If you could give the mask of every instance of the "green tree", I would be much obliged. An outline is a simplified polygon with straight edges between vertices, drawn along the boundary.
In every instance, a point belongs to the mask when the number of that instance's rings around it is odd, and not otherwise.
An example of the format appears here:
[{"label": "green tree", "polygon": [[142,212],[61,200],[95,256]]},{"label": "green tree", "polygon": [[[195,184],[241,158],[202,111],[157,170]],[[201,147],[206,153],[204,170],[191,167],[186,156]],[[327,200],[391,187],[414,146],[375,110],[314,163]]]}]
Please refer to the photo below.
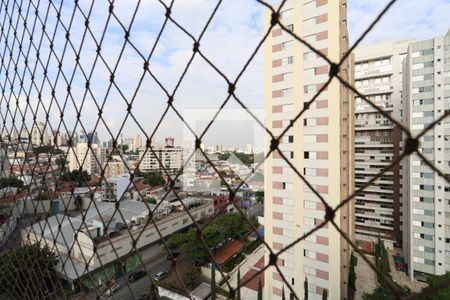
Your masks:
[{"label": "green tree", "polygon": [[24,185],[23,181],[15,177],[7,177],[3,178],[0,178],[0,189],[2,189],[8,187],[15,187],[21,189]]},{"label": "green tree", "polygon": [[324,289],[322,295],[322,300],[327,300],[328,298],[328,290],[326,289]]},{"label": "green tree", "polygon": [[211,274],[211,298],[212,300],[216,300],[216,285],[215,274],[216,272],[215,265],[216,264],[212,263]]},{"label": "green tree", "polygon": [[151,300],[155,300],[160,299],[159,292],[158,294],[158,289],[155,283],[151,282],[150,281],[150,285],[148,287],[148,292],[145,298],[143,299]]},{"label": "green tree", "polygon": [[304,299],[307,300],[308,300],[308,281],[306,276],[305,275],[304,288]]},{"label": "green tree", "polygon": [[148,184],[151,186],[164,185],[166,182],[160,173],[152,172],[144,174],[144,183]]},{"label": "green tree", "polygon": [[261,279],[258,275],[258,287],[257,296],[257,300],[262,300],[263,298],[263,293]]},{"label": "green tree", "polygon": [[56,255],[46,246],[41,248],[39,244],[32,244],[14,248],[0,255],[0,286],[0,294],[6,294],[15,299],[39,299],[44,298],[45,292],[55,288],[56,283],[58,279],[53,268],[58,262]]},{"label": "green tree", "polygon": [[285,293],[284,284],[282,287],[282,300],[285,300]]},{"label": "green tree", "polygon": [[[427,278],[427,284],[428,282],[430,288],[433,288],[439,286],[440,284],[444,284],[450,281],[450,272],[447,272],[446,274],[438,276],[436,275],[432,275]],[[422,299],[431,300],[439,300],[450,299],[450,287],[446,287],[446,288],[441,289],[437,292],[433,293],[429,293],[431,294],[426,296]]]},{"label": "green tree", "polygon": [[91,178],[90,174],[86,171],[82,171],[76,170],[70,171],[66,170],[66,171],[61,173],[60,180],[62,181],[74,183],[79,187],[87,185],[87,184],[91,179]]},{"label": "green tree", "polygon": [[240,282],[240,276],[241,278],[240,272],[240,268],[238,268],[237,279],[237,293],[236,300],[241,300],[241,296],[240,289],[241,291]]}]

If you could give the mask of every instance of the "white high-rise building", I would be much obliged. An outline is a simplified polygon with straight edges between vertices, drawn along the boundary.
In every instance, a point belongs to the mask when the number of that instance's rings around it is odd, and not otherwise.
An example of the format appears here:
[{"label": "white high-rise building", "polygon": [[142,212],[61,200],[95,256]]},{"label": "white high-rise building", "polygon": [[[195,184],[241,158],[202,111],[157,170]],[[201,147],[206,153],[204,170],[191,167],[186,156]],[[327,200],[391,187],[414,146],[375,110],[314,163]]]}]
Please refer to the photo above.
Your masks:
[{"label": "white high-rise building", "polygon": [[182,165],[182,158],[183,150],[181,147],[173,146],[165,146],[161,145],[159,146],[152,146],[154,153],[149,149],[145,148],[141,148],[139,152],[141,161],[139,168],[140,171],[145,172],[156,171],[164,173],[160,163],[161,162],[164,167],[168,172],[173,173],[181,169]]},{"label": "white high-rise building", "polygon": [[31,131],[31,143],[36,146],[40,146],[49,144],[51,140],[51,138],[48,133],[47,129],[44,123],[42,122],[38,122],[34,123],[32,128]]},{"label": "white high-rise building", "polygon": [[[279,149],[305,177],[333,209],[353,191],[354,102],[350,92],[334,79],[309,108],[280,141]],[[279,136],[303,108],[305,103],[310,101],[329,79],[329,64],[279,27],[275,25],[265,43],[265,90],[266,126],[275,136]],[[265,195],[264,212],[265,240],[275,253],[285,248],[325,220],[325,206],[283,159],[278,152],[273,152],[265,162]],[[333,226],[328,224],[282,253],[277,264],[283,274],[298,296],[304,295],[304,282],[307,277],[309,299],[322,299],[323,290],[328,290],[328,299],[347,299],[350,247]],[[287,1],[281,11],[281,22],[333,61],[338,63],[348,49],[348,39],[346,23],[346,0],[328,1],[324,0],[306,1]],[[265,273],[264,299],[281,299],[284,286],[286,300],[293,298],[275,267],[269,267]],[[349,238],[353,240],[353,214],[352,203],[348,203],[336,212],[335,220],[340,228]],[[352,84],[351,55],[348,61],[341,66],[340,74]],[[271,11],[265,11],[265,29],[269,28],[271,20]],[[269,149],[271,141],[267,135],[265,149]]]},{"label": "white high-rise building", "polygon": [[[355,50],[355,87],[370,100],[401,123],[403,116],[402,81],[402,62],[406,54],[409,43],[414,40],[405,40],[393,42],[389,41],[361,46]],[[401,186],[400,165],[396,165],[363,191],[355,196],[355,226],[356,238],[362,248],[372,249],[380,236],[387,248],[401,247],[401,236],[400,204]],[[355,101],[356,105],[355,110],[356,115],[355,126],[355,188],[360,187],[367,183],[374,175],[397,159],[401,154],[402,130],[363,99],[356,96]]]},{"label": "white high-rise building", "polygon": [[[403,179],[404,183],[403,202],[403,219],[404,251],[408,266],[409,274],[411,278],[422,273],[441,275],[450,271],[450,186],[446,180],[428,167],[418,155],[414,154],[405,159]],[[450,30],[446,35],[410,44],[404,64],[404,78],[403,82],[405,114],[405,126],[409,128],[415,136],[423,131],[432,122],[450,111]],[[419,151],[425,156],[427,160],[449,177],[450,171],[450,120],[448,117],[431,128],[420,140]]]},{"label": "white high-rise building", "polygon": [[69,171],[78,170],[81,166],[83,170],[87,171],[88,173],[92,175],[96,174],[97,175],[101,173],[102,168],[107,161],[106,154],[106,149],[97,144],[92,144],[90,149],[87,143],[77,143],[77,145],[68,149]]}]

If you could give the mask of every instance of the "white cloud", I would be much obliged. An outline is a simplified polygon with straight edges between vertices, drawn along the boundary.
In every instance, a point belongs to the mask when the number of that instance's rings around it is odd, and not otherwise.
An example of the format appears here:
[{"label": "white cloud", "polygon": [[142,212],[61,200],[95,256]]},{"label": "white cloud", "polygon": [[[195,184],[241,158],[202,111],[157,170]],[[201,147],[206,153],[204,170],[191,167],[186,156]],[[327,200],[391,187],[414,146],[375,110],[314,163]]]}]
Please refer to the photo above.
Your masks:
[{"label": "white cloud", "polygon": [[[139,81],[143,73],[143,60],[139,55],[148,56],[165,19],[165,8],[157,1],[146,0],[141,2],[130,33],[130,41],[140,53],[127,44],[122,54],[124,31],[118,21],[112,16],[108,22],[108,3],[104,1],[94,1],[89,24],[91,31],[85,32],[84,17],[77,9],[73,15],[73,3],[64,4],[61,17],[65,27],[69,28],[72,14],[74,18],[70,30],[71,43],[64,49],[66,42],[64,30],[60,24],[56,27],[56,12],[51,9],[46,30],[51,37],[55,28],[55,51],[60,59],[65,52],[62,67],[65,77],[60,74],[55,89],[58,102],[62,107],[66,102],[65,122],[74,127],[76,108],[84,101],[81,118],[87,129],[93,129],[98,114],[98,110],[90,94],[85,95],[85,77],[90,75],[96,56],[96,41],[100,42],[107,21],[108,25],[103,41],[101,52],[105,61],[98,59],[92,74],[91,87],[94,97],[100,104],[106,99],[103,115],[112,132],[116,135],[126,115],[126,105],[123,97],[129,102],[133,100],[133,112],[139,125],[151,134],[166,106],[167,97],[155,81],[147,73],[139,86]],[[232,82],[240,71],[263,36],[263,6],[255,1],[227,0],[222,3],[200,42],[202,51]],[[367,37],[363,43],[414,37],[420,40],[444,34],[450,26],[448,15],[450,4],[449,0],[399,0]],[[219,74],[197,55],[176,93],[174,104],[181,112],[185,108],[219,108],[227,94],[227,84]],[[150,61],[150,68],[156,77],[169,92],[173,91],[192,54],[193,40],[169,21]],[[181,0],[173,2],[172,17],[192,35],[198,38],[217,3],[209,0]],[[263,61],[261,48],[238,83],[236,93],[250,108],[263,108]],[[388,0],[350,0],[348,6],[350,40],[354,42],[386,4]],[[30,47],[29,64],[32,71],[36,67],[35,83],[38,88],[42,87],[43,99],[50,99],[51,88],[43,76],[43,66],[37,62],[35,49]],[[115,1],[114,12],[123,25],[127,27],[132,19],[137,1]],[[49,59],[49,41],[43,36],[40,57],[44,65],[48,62],[48,78],[53,84],[56,80],[58,64],[54,56]],[[160,137],[171,135],[181,139],[181,122],[171,111],[158,132]],[[113,69],[120,55],[121,59],[116,71],[115,81],[123,95],[113,86],[107,95],[110,76],[108,69]],[[123,132],[125,136],[137,134],[137,125],[129,118]],[[83,46],[80,56],[80,63],[83,67],[83,71],[76,67],[74,48],[77,52],[83,40]],[[39,21],[33,36],[36,46],[43,33]],[[89,13],[91,4],[86,1],[78,1],[85,16]],[[59,110],[53,105],[50,113],[52,122],[58,122]],[[98,130],[103,139],[110,139],[103,123]],[[67,97],[67,81],[72,79],[72,99]],[[23,58],[16,48],[13,55],[20,58],[19,68],[23,70]],[[31,86],[30,96],[36,98],[38,92],[36,86]],[[30,72],[26,69],[24,80],[30,84]],[[39,108],[38,118],[44,118],[43,109]],[[42,6],[39,13],[44,16],[47,7]],[[32,121],[32,114],[28,109],[26,117]],[[14,89],[17,95],[20,89],[17,84]],[[228,107],[237,107],[232,100]],[[33,19],[34,11],[30,11],[29,18]],[[20,22],[18,32],[24,30]]]}]

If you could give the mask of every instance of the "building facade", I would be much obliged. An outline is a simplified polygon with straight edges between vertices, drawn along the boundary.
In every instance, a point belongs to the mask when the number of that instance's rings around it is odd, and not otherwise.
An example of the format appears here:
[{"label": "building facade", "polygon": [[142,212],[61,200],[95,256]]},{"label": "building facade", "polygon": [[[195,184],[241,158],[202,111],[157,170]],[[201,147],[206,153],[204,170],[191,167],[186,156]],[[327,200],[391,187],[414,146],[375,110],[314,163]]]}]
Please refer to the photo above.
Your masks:
[{"label": "building facade", "polygon": [[[355,50],[355,87],[369,100],[400,122],[403,118],[402,95],[402,62],[406,54],[410,40],[394,42],[385,42],[362,46]],[[401,246],[400,197],[401,191],[400,164],[394,167],[363,191],[356,196],[355,203],[355,223],[356,239],[361,242],[362,248],[373,248],[373,243],[377,242],[379,237],[383,240],[386,247],[392,249],[394,245]],[[356,104],[355,111],[356,115],[355,128],[355,187],[359,188],[368,182],[374,176],[398,158],[401,152],[402,136],[402,130],[394,124],[366,101],[356,95],[355,100]],[[369,243],[364,247],[364,241]]]},{"label": "building facade", "polygon": [[68,149],[68,162],[69,170],[71,171],[80,169],[80,167],[87,172],[92,175],[97,174],[101,174],[102,169],[107,160],[106,153],[106,149],[97,144],[91,144],[89,147],[87,143],[78,142],[77,145]]},{"label": "building facade", "polygon": [[140,156],[140,163],[139,167],[140,171],[145,172],[150,172],[155,171],[164,173],[162,166],[161,168],[161,163],[164,167],[164,169],[170,173],[173,173],[181,169],[182,165],[182,154],[183,150],[181,147],[171,146],[165,146],[152,146],[153,152],[149,149],[145,148],[141,148],[139,152]]},{"label": "building facade", "polygon": [[[404,192],[405,200],[403,204],[404,252],[411,278],[421,273],[441,275],[450,271],[450,185],[441,177],[424,163],[419,156],[414,154],[406,158],[405,171],[403,178],[405,187]],[[431,123],[450,110],[450,30],[446,35],[428,40],[410,43],[404,65],[405,119],[405,125],[410,128],[414,136],[420,133]],[[431,129],[420,139],[419,151],[432,163],[445,174],[450,175],[450,119],[446,118]]]},{"label": "building facade", "polygon": [[[351,95],[337,80],[333,80],[281,140],[279,147],[282,153],[309,182],[331,207],[335,207],[353,191],[354,102]],[[265,42],[265,92],[266,126],[275,136],[279,136],[295,117],[323,86],[329,78],[329,67],[326,61],[280,28],[275,25]],[[264,210],[265,239],[275,252],[280,251],[324,221],[325,206],[283,159],[277,151],[270,155],[265,164],[265,205]],[[298,296],[303,295],[305,278],[307,278],[309,299],[322,299],[323,291],[327,288],[329,299],[347,299],[348,263],[351,248],[331,224],[328,224],[280,255],[278,264],[283,274]],[[348,49],[348,40],[346,24],[346,1],[303,0],[286,2],[281,11],[281,22],[333,61],[338,62]],[[289,293],[276,268],[270,266],[265,274],[264,299],[281,299],[283,287]],[[341,230],[353,240],[353,206],[345,205],[336,213],[335,220]],[[353,84],[353,71],[350,59],[341,66],[340,75]],[[271,13],[267,11],[265,17],[265,30],[270,27]],[[265,148],[269,150],[271,141],[267,135]],[[294,296],[286,294],[287,299]]]},{"label": "building facade", "polygon": [[129,174],[121,174],[123,175],[118,175],[102,180],[102,191],[103,201],[109,201],[107,202],[113,201],[111,202],[121,201],[124,195],[128,188],[133,187],[133,185],[130,181],[130,177]]},{"label": "building facade", "polygon": [[30,133],[31,133],[30,142],[35,146],[40,146],[49,144],[51,140],[51,136],[49,135],[46,127],[44,123],[42,122],[38,122],[34,123]]}]

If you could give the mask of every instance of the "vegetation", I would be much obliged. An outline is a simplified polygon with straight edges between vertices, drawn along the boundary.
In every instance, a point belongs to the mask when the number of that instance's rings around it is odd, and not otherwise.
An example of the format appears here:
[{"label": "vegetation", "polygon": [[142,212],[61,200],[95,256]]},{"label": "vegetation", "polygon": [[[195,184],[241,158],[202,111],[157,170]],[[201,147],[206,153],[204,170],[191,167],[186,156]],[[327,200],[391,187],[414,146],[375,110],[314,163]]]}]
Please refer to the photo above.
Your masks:
[{"label": "vegetation", "polygon": [[364,300],[387,300],[396,299],[395,294],[393,294],[389,285],[390,284],[392,286],[399,292],[400,296],[405,296],[409,294],[409,291],[399,285],[392,280],[390,273],[390,269],[387,250],[386,249],[380,238],[379,237],[378,242],[375,246],[375,254],[376,266],[379,271],[383,274],[386,279],[378,275],[377,279],[379,284],[379,285],[372,294],[364,294],[363,297]]},{"label": "vegetation", "polygon": [[263,298],[262,286],[261,279],[262,278],[258,277],[258,285],[257,298],[258,300],[262,300]]},{"label": "vegetation", "polygon": [[324,289],[322,295],[322,300],[327,300],[328,298],[328,290],[326,289]]},{"label": "vegetation", "polygon": [[231,271],[240,263],[245,259],[245,256],[242,251],[239,251],[222,266],[222,270],[227,273]]},{"label": "vegetation", "polygon": [[8,177],[4,178],[0,178],[0,189],[6,188],[7,187],[11,187],[22,188],[24,185],[23,181],[15,177]]},{"label": "vegetation", "polygon": [[173,270],[169,273],[165,279],[158,284],[161,286],[179,293],[185,295],[186,291],[183,284],[190,290],[195,289],[201,282],[201,271],[199,267],[194,265],[193,263],[182,260],[177,262],[177,270],[181,280],[177,276],[176,272]]},{"label": "vegetation", "polygon": [[[0,255],[0,264],[2,267],[0,270],[0,294],[6,294],[15,299],[42,299],[48,292],[52,292],[55,287],[55,283],[58,279],[53,268],[58,262],[55,254],[46,246],[41,248],[39,244],[33,244],[20,247],[14,248]],[[19,286],[17,282],[21,283]]]},{"label": "vegetation", "polygon": [[259,200],[263,200],[264,198],[264,191],[256,191],[255,194],[256,199],[259,201]]},{"label": "vegetation", "polygon": [[355,267],[357,263],[356,255],[355,257],[352,251],[350,258],[349,273],[348,277],[349,287],[354,291],[356,290],[356,286],[355,284],[356,278]]},{"label": "vegetation", "polygon": [[152,204],[157,204],[157,200],[154,198],[147,198],[146,201],[147,203]]},{"label": "vegetation", "polygon": [[61,174],[60,179],[62,181],[75,183],[78,187],[85,186],[91,179],[91,178],[90,174],[86,171],[81,171],[77,170],[69,171],[67,170]]},{"label": "vegetation", "polygon": [[[206,244],[210,249],[214,248],[227,239],[241,239],[250,229],[250,227],[240,215],[239,213],[222,214],[216,218],[204,227],[202,231],[202,234]],[[207,262],[209,257],[208,253],[197,235],[197,230],[191,228],[188,232],[172,234],[168,240],[168,246],[172,249],[180,248],[186,255],[187,259],[198,264],[203,264]]]},{"label": "vegetation", "polygon": [[251,242],[245,245],[247,246],[244,247],[244,251],[246,254],[250,254],[254,252],[261,244],[262,243],[261,240],[257,239],[257,240]]},{"label": "vegetation", "polygon": [[44,145],[42,146],[34,147],[33,150],[34,155],[37,155],[42,153],[53,154],[64,154],[64,152],[62,150],[58,149],[53,146],[49,145]]},{"label": "vegetation", "polygon": [[155,172],[148,172],[150,173],[145,173],[141,174],[144,176],[144,183],[149,185],[151,186],[164,185],[166,182],[162,176],[161,173]]},{"label": "vegetation", "polygon": [[240,273],[240,269],[238,269],[237,278],[237,287],[238,287],[237,291],[236,300],[241,300],[241,295],[240,290],[241,292],[240,283],[240,277],[241,277]]},{"label": "vegetation", "polygon": [[308,300],[308,281],[306,276],[305,275],[304,288],[304,299],[307,300]]},{"label": "vegetation", "polygon": [[[450,280],[450,272],[447,272],[446,274],[438,276],[436,275],[430,275],[427,279],[427,284],[428,282],[430,288],[433,288],[438,286],[442,284],[448,283]],[[450,286],[449,288],[447,284],[447,287],[429,295],[428,295],[422,298],[425,300],[441,300],[450,299]]]},{"label": "vegetation", "polygon": [[212,300],[216,300],[216,282],[215,278],[216,272],[215,265],[216,264],[212,263],[211,274],[211,298]]},{"label": "vegetation", "polygon": [[226,153],[219,154],[218,159],[221,160],[226,160],[233,154],[244,164],[248,166],[254,162],[254,156],[253,154],[249,154],[234,152],[224,152]]}]

